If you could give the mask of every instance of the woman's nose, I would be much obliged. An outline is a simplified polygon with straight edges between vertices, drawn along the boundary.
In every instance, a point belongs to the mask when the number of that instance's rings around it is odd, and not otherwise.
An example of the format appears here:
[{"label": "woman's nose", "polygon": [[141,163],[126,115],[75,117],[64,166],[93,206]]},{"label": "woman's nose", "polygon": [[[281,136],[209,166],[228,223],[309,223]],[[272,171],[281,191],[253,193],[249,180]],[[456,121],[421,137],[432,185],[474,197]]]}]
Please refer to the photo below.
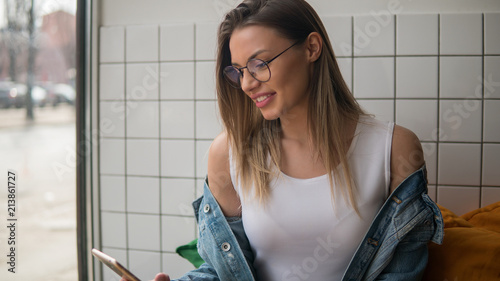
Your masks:
[{"label": "woman's nose", "polygon": [[248,92],[257,87],[261,82],[254,78],[247,70],[244,76],[240,78],[241,87],[244,92]]}]

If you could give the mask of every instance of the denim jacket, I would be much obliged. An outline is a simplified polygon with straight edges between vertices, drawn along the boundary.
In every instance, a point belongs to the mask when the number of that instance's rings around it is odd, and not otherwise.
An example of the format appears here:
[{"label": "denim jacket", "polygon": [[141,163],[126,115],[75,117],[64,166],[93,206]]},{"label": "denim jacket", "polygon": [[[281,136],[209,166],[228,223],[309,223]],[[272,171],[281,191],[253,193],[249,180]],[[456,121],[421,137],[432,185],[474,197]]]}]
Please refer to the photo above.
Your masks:
[{"label": "denim jacket", "polygon": [[[351,260],[341,280],[403,280],[408,281],[421,279],[427,263],[428,252],[427,245],[429,241],[441,244],[443,237],[443,220],[439,209],[427,194],[426,170],[424,166],[412,174],[401,183],[388,198],[379,211]],[[225,217],[208,187],[207,178],[204,185],[204,195],[192,203],[199,228],[198,252],[205,262],[202,266],[183,275],[178,281],[193,280],[197,281],[204,280],[243,281],[254,280],[253,256],[248,239],[245,234],[241,218],[237,217]]]}]

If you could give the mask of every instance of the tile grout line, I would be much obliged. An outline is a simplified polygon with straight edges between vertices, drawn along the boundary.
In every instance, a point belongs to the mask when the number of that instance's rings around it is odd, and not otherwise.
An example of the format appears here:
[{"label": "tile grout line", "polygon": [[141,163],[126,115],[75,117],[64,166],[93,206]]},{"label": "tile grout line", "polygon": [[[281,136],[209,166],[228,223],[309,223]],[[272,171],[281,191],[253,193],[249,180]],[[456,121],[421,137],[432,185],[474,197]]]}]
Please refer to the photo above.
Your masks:
[{"label": "tile grout line", "polygon": [[160,270],[164,272],[163,267],[163,238],[162,216],[162,194],[161,171],[162,168],[161,163],[162,163],[161,158],[162,153],[161,146],[161,126],[162,122],[161,97],[161,75],[162,69],[160,61],[161,61],[161,26],[159,25],[157,26],[158,44],[158,74],[157,72],[158,90],[158,156],[159,154],[158,163],[158,185],[159,197],[158,199],[159,207],[158,211],[159,215],[158,222],[159,220],[159,230],[160,234],[159,236],[160,266]]},{"label": "tile grout line", "polygon": [[[398,55],[400,54],[392,55],[356,55],[350,54],[352,55],[342,55],[336,56],[335,55],[336,59],[343,58],[389,58],[393,57],[404,58],[412,58],[431,57],[436,56],[432,54],[404,54]],[[215,62],[215,59],[201,59],[196,61],[194,60],[159,60],[158,63],[183,63],[206,62]],[[481,54],[442,54],[441,57],[481,57]],[[151,63],[151,61],[128,61],[130,65]],[[122,62],[100,62],[101,65],[111,66],[112,65],[120,65]],[[500,54],[486,54],[489,56],[496,57],[500,56]]]},{"label": "tile grout line", "polygon": [[126,54],[127,52],[127,28],[125,25],[124,30],[124,82],[124,102],[125,106],[124,117],[124,163],[124,181],[125,181],[124,185],[125,203],[124,201],[125,209],[125,229],[126,227],[125,235],[126,259],[127,267],[130,267],[130,260],[129,237],[129,225],[128,202],[128,175],[127,170],[128,166],[127,155],[127,149],[128,139],[127,135],[128,133],[127,126],[128,114],[128,110],[127,87],[127,77],[128,63]]},{"label": "tile grout line", "polygon": [[354,16],[351,16],[351,56],[350,54],[351,62],[351,93],[353,96],[354,97],[354,74],[355,70],[354,53]]},{"label": "tile grout line", "polygon": [[437,40],[438,44],[437,49],[437,59],[438,57],[437,64],[437,123],[436,146],[436,171],[435,180],[436,186],[435,193],[436,203],[440,202],[439,201],[439,184],[440,186],[439,168],[440,160],[439,162],[440,143],[441,121],[441,71],[441,14],[438,13],[437,16],[438,21],[437,22],[437,26],[438,30],[437,35]]},{"label": "tile grout line", "polygon": [[[193,53],[194,65],[193,69],[194,73],[193,88],[193,97],[194,95],[193,104],[193,145],[194,151],[193,155],[194,175],[194,187],[193,194],[196,199],[197,185],[196,177],[198,172],[197,167],[197,161],[196,157],[197,153],[197,141],[198,143],[197,136],[197,103],[198,93],[197,95],[198,90],[196,81],[198,80],[197,74],[198,64],[196,52],[197,50],[197,34],[198,28],[197,30],[198,24],[193,22]],[[193,231],[196,238],[198,236],[197,232],[196,223]]]},{"label": "tile grout line", "polygon": [[394,54],[393,60],[394,67],[393,69],[394,73],[393,80],[394,78],[393,85],[393,89],[394,93],[393,100],[393,118],[395,125],[397,120],[396,117],[396,113],[397,109],[396,105],[397,97],[397,17],[394,13],[393,17],[394,23],[394,31],[393,29],[394,35],[394,50],[393,48]]},{"label": "tile grout line", "polygon": [[483,202],[482,203],[483,193],[483,171],[484,143],[484,139],[485,127],[484,129],[485,121],[485,107],[484,94],[485,96],[484,87],[484,80],[485,72],[484,74],[485,58],[485,20],[485,16],[482,12],[482,34],[481,32],[482,38],[482,64],[481,71],[482,97],[481,108],[482,112],[481,117],[481,133],[480,156],[480,161],[479,165],[480,169],[479,180],[479,207],[481,207]]},{"label": "tile grout line", "polygon": [[[97,196],[98,200],[97,205],[98,213],[97,215],[99,219],[98,222],[98,230],[99,228],[98,238],[100,250],[102,250],[103,246],[102,215],[103,214],[101,196],[101,183],[102,177],[100,161],[97,162],[98,171],[97,175],[98,189]],[[97,120],[99,120],[101,115],[101,103],[100,96],[101,98],[100,85],[100,73],[102,64],[100,61],[100,51],[101,49],[99,45],[98,52],[99,60],[97,69],[98,73],[96,76],[98,87],[97,85],[98,90],[97,99],[98,106],[97,111]],[[97,122],[97,132],[98,136],[97,143],[97,147],[96,147],[98,158],[100,160],[101,156],[101,149],[102,133],[100,129],[100,122]],[[97,270],[97,267],[92,269],[92,276],[96,278],[96,269],[98,274],[97,279],[103,280],[103,265],[99,265]],[[91,220],[92,229],[92,233],[94,233],[94,226],[95,226],[93,218]],[[97,28],[98,33],[99,33],[98,37],[100,38],[102,32],[102,28]],[[92,184],[91,187],[91,193],[94,194],[94,189]],[[92,103],[88,106],[92,107]],[[91,198],[95,197],[92,194]],[[92,237],[92,243],[94,240]],[[93,211],[90,213],[93,214]],[[91,205],[93,205],[93,201]]]}]

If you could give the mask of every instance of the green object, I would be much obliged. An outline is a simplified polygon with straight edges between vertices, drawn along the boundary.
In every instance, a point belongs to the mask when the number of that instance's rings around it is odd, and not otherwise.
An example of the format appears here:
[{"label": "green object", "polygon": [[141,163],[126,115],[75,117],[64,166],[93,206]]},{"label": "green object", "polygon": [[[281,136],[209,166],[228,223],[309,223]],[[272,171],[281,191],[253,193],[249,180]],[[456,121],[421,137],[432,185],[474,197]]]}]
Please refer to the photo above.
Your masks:
[{"label": "green object", "polygon": [[198,239],[196,239],[192,241],[185,245],[180,246],[176,248],[176,253],[180,255],[182,257],[186,259],[191,263],[197,268],[202,265],[204,261],[200,256],[198,253],[197,248],[197,243]]}]

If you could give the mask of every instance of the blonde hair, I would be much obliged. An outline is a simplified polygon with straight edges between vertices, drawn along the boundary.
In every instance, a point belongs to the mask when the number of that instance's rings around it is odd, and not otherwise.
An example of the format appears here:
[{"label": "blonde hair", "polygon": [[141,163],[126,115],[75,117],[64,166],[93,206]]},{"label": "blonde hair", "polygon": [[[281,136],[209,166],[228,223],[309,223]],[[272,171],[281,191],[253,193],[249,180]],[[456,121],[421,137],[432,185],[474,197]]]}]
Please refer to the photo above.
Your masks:
[{"label": "blonde hair", "polygon": [[[269,183],[279,169],[281,156],[280,137],[281,127],[280,120],[266,120],[250,98],[245,95],[241,89],[234,88],[227,83],[223,74],[223,68],[231,64],[229,45],[232,32],[237,28],[253,25],[259,25],[275,29],[279,34],[293,41],[304,42],[310,33],[317,32],[321,35],[323,43],[321,55],[315,63],[310,85],[308,116],[308,123],[313,144],[317,149],[315,157],[321,158],[328,173],[333,197],[334,185],[339,186],[344,198],[348,198],[354,209],[358,212],[354,192],[355,188],[347,158],[348,142],[342,134],[347,131],[348,120],[355,121],[364,113],[354,98],[343,79],[330,42],[320,18],[309,4],[302,0],[245,0],[234,9],[228,12],[219,27],[218,34],[218,49],[216,67],[216,85],[220,114],[232,151],[232,157],[236,167],[236,174],[244,192],[248,194],[251,188],[255,187],[254,194],[262,202],[269,197]],[[342,168],[337,170],[337,165]]]}]

